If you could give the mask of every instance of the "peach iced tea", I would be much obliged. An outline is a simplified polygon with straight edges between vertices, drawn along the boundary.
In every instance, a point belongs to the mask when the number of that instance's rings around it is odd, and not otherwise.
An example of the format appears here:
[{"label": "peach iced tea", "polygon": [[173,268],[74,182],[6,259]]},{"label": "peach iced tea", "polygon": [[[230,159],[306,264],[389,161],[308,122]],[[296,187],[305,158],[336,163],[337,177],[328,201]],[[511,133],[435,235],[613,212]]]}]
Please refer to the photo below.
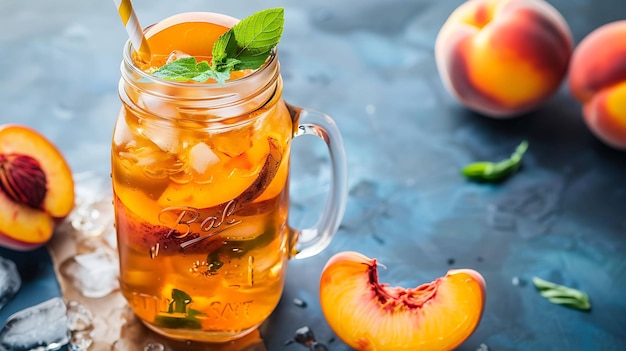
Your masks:
[{"label": "peach iced tea", "polygon": [[112,150],[112,170],[120,264],[121,291],[136,314],[150,327],[171,337],[187,339],[228,340],[253,330],[268,317],[280,299],[292,241],[287,223],[289,153],[294,124],[281,97],[282,85],[278,72],[262,93],[249,94],[246,83],[239,86],[238,80],[252,79],[256,72],[238,73],[225,85],[230,94],[241,94],[242,98],[209,108],[198,101],[199,91],[215,83],[167,83],[152,81],[139,73],[138,67],[147,72],[165,63],[171,52],[181,52],[199,59],[210,59],[212,43],[233,24],[232,18],[213,14],[189,13],[172,17],[145,31],[154,56],[153,62],[125,62],[120,90],[123,105],[115,127]]}]

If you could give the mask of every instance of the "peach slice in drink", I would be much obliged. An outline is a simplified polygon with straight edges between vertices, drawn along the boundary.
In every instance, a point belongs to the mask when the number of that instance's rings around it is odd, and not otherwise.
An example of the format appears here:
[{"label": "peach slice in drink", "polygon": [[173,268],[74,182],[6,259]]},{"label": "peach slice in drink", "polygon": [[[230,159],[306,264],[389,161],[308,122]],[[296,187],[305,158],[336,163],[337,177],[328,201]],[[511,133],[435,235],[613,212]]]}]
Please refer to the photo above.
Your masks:
[{"label": "peach slice in drink", "polygon": [[[169,177],[172,181],[159,198],[158,203],[164,207],[185,205],[200,209],[216,206],[229,201],[240,195],[253,184],[262,172],[263,167],[270,152],[270,145],[267,140],[260,140],[256,139],[246,151],[234,157],[229,157],[217,151],[212,151],[221,161],[210,165],[202,174],[194,172],[193,168],[202,169],[208,161],[199,157],[191,160],[187,158],[184,162],[188,162],[188,167],[185,168],[190,177],[189,181],[178,181],[173,175]],[[204,163],[203,165],[191,164],[193,160]]]}]

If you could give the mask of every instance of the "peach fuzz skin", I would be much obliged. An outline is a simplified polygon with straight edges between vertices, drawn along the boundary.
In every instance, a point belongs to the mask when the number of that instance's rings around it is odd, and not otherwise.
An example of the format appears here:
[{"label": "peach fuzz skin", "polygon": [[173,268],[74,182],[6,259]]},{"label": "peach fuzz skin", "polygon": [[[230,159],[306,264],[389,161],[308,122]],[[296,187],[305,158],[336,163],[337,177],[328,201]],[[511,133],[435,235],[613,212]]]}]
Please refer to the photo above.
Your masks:
[{"label": "peach fuzz skin", "polygon": [[452,350],[458,346],[472,334],[481,319],[485,301],[486,287],[484,280],[478,272],[468,269],[451,270],[445,275],[430,283],[424,284],[412,289],[393,287],[378,282],[376,259],[371,259],[357,252],[346,251],[337,254],[330,259],[323,270],[320,282],[320,302],[326,320],[338,337],[351,347],[360,351]]},{"label": "peach fuzz skin", "polygon": [[602,25],[590,33],[579,43],[574,52],[569,70],[569,89],[573,96],[583,104],[583,114],[585,122],[594,135],[611,147],[621,150],[626,150],[626,40],[626,19]]},{"label": "peach fuzz skin", "polygon": [[455,9],[440,29],[435,44],[435,55],[438,71],[447,90],[469,109],[493,118],[505,118],[514,117],[537,108],[559,88],[566,74],[573,47],[572,35],[566,21],[554,7],[542,0],[469,0]]}]

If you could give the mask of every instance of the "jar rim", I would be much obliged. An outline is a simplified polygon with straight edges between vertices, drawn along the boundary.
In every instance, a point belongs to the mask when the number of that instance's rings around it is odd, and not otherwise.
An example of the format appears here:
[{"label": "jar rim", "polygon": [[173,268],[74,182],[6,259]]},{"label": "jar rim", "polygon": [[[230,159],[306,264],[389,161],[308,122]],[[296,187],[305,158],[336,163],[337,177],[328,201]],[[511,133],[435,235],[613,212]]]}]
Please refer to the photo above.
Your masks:
[{"label": "jar rim", "polygon": [[[268,67],[274,65],[277,60],[278,52],[277,46],[273,48],[269,56],[262,66],[250,73],[242,77],[224,82],[224,84],[210,83],[194,83],[174,81],[160,78],[146,72],[136,66],[132,58],[132,54],[135,50],[130,39],[128,39],[123,48],[123,63],[132,70],[132,74],[140,77],[139,79],[146,81],[153,81],[161,85],[187,89],[231,89],[241,85],[248,84],[252,81],[264,78],[261,77]],[[223,14],[211,12],[184,12],[168,17],[161,21],[150,25],[144,28],[144,33],[150,32],[148,31],[166,20],[174,20],[179,17],[200,16],[212,16],[217,19],[216,24],[227,26],[230,21],[234,26],[240,19]]]}]

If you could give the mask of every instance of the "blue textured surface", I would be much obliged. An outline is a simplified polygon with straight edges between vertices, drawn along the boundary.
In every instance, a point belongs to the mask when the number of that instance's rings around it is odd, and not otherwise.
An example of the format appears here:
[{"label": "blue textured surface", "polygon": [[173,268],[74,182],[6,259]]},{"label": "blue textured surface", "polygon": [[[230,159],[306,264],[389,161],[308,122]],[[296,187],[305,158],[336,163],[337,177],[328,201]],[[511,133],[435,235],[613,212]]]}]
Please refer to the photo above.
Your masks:
[{"label": "blue textured surface", "polygon": [[[449,268],[473,268],[483,273],[489,289],[481,326],[459,350],[474,350],[483,342],[493,350],[626,350],[626,303],[622,295],[626,287],[626,161],[626,154],[609,149],[592,136],[583,123],[579,104],[571,98],[565,86],[540,109],[514,120],[496,121],[468,112],[445,92],[435,69],[433,49],[436,34],[450,12],[463,1],[370,0],[352,1],[319,0],[279,1],[134,0],[141,22],[147,24],[181,11],[215,11],[242,18],[261,8],[285,6],[287,27],[279,49],[287,101],[332,114],[342,131],[348,156],[350,196],[343,225],[328,250],[313,258],[290,262],[286,288],[281,304],[261,330],[268,350],[305,350],[297,344],[282,345],[299,326],[310,325],[321,342],[334,337],[321,314],[317,293],[319,275],[326,260],[337,251],[355,250],[378,259],[389,268],[381,273],[381,279],[394,285],[415,286],[443,275]],[[108,177],[110,137],[119,104],[117,93],[121,49],[126,37],[111,1],[0,1],[0,68],[0,122],[20,122],[39,129],[62,149],[75,172],[92,171]],[[293,153],[293,225],[311,225],[323,203],[329,175],[327,155],[321,144],[299,140]],[[576,43],[597,26],[626,17],[626,2],[619,0],[550,0],[569,22]],[[530,146],[521,172],[507,182],[495,186],[466,182],[458,170],[469,161],[503,159],[525,138]],[[535,275],[584,290],[590,295],[593,310],[586,313],[551,304],[537,294],[529,279]],[[348,349],[338,339],[328,345],[335,351]],[[308,302],[304,309],[291,302],[296,297]],[[515,276],[522,282],[518,286],[511,283]]]},{"label": "blue textured surface", "polygon": [[38,304],[54,297],[60,296],[60,288],[55,275],[50,255],[45,247],[27,252],[18,252],[2,248],[0,248],[0,257],[9,259],[15,263],[22,281],[21,287],[16,296],[0,309],[0,329],[10,315],[25,308]]}]

